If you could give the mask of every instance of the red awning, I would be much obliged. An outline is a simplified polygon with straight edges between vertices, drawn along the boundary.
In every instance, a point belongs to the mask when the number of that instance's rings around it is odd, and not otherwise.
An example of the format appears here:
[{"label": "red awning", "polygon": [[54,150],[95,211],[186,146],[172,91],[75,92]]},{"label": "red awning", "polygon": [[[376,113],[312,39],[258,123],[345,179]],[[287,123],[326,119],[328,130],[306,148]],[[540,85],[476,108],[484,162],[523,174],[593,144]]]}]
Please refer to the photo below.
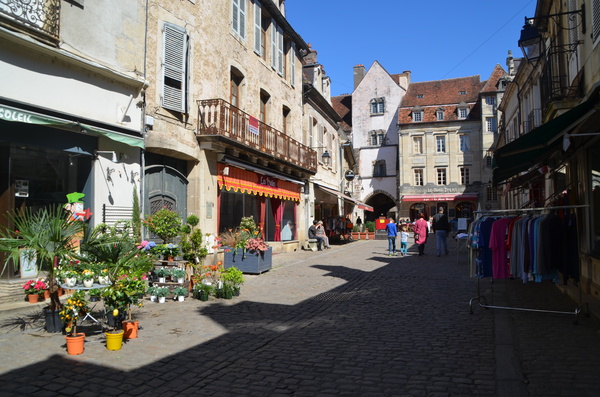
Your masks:
[{"label": "red awning", "polygon": [[464,193],[462,194],[444,194],[418,195],[405,195],[402,197],[402,201],[414,201],[418,202],[431,201],[455,201],[474,200],[478,200],[478,193]]},{"label": "red awning", "polygon": [[364,203],[360,203],[359,201],[358,206],[358,208],[361,209],[372,212],[374,212],[374,208],[373,207],[366,204]]}]

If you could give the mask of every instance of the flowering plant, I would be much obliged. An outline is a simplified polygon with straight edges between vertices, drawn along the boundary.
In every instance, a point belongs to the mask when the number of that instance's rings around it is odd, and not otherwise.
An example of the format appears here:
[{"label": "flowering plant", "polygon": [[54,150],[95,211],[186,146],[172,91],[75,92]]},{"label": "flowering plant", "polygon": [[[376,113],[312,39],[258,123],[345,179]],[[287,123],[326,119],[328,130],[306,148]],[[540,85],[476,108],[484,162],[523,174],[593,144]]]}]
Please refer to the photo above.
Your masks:
[{"label": "flowering plant", "polygon": [[46,284],[41,280],[29,280],[23,285],[24,293],[27,295],[39,294],[43,294],[46,289],[48,288]]},{"label": "flowering plant", "polygon": [[247,251],[259,253],[259,252],[263,252],[268,250],[268,246],[267,245],[263,239],[258,237],[256,238],[252,238],[247,241],[245,247]]},{"label": "flowering plant", "polygon": [[165,244],[170,241],[175,237],[179,235],[182,227],[182,218],[177,212],[170,210],[165,207],[157,211],[153,214],[145,218],[144,223],[148,228],[150,232],[162,239]]},{"label": "flowering plant", "polygon": [[94,279],[95,275],[96,274],[92,271],[88,269],[84,269],[82,273],[81,274],[82,279],[87,281],[92,280]]},{"label": "flowering plant", "polygon": [[156,245],[157,244],[153,241],[149,241],[145,240],[138,245],[138,249],[146,251],[152,251],[152,250]]},{"label": "flowering plant", "polygon": [[86,294],[82,291],[77,291],[69,298],[63,306],[59,313],[60,318],[66,325],[65,331],[69,334],[73,328],[73,334],[77,333],[76,332],[76,323],[78,319],[82,316],[84,316],[88,313],[89,309],[87,301],[84,299]]}]

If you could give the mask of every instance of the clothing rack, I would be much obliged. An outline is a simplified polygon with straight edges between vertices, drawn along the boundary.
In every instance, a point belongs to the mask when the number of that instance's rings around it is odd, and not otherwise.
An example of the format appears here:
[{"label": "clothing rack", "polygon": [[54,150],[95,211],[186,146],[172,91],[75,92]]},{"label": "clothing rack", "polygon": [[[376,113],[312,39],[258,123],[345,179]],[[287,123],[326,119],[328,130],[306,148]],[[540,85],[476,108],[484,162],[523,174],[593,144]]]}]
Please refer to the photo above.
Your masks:
[{"label": "clothing rack", "polygon": [[[577,324],[578,320],[578,316],[583,306],[583,301],[581,287],[579,287],[579,305],[572,311],[565,311],[547,310],[517,307],[504,306],[488,305],[485,296],[481,295],[480,284],[481,277],[477,277],[477,296],[470,299],[469,303],[470,309],[470,314],[474,314],[473,309],[473,303],[477,301],[479,302],[479,306],[486,309],[494,309],[513,310],[529,312],[547,313],[572,315],[577,316],[573,324]],[[522,214],[528,212],[537,212],[567,209],[588,208],[590,205],[567,205],[565,206],[553,206],[533,208],[506,209],[496,210],[474,211],[474,214],[484,215],[503,214]],[[578,263],[579,273],[581,276],[581,266],[580,261]]]}]

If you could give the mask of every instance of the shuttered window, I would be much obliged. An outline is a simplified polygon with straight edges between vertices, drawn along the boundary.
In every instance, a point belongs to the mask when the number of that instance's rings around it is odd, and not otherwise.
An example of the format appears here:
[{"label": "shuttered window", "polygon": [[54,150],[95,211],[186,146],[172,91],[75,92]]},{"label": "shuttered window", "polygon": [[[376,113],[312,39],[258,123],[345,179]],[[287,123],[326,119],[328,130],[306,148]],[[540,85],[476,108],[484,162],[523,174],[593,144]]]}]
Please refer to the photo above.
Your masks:
[{"label": "shuttered window", "polygon": [[245,5],[246,0],[232,0],[232,29],[240,38],[245,39],[245,33],[246,3]]},{"label": "shuttered window", "polygon": [[284,53],[284,45],[283,32],[282,30],[279,26],[277,29],[277,53],[278,57],[277,62],[277,71],[279,75],[283,75]]},{"label": "shuttered window", "polygon": [[262,40],[263,40],[261,24],[262,22],[262,13],[261,6],[259,2],[255,2],[254,9],[254,51],[262,57],[263,45]]},{"label": "shuttered window", "polygon": [[165,23],[163,33],[163,64],[162,105],[164,108],[180,112],[187,112],[187,100],[186,96],[187,76],[186,72],[187,66],[187,35],[184,29],[172,24]]},{"label": "shuttered window", "polygon": [[291,44],[290,59],[290,82],[292,87],[295,87],[296,71],[296,48],[294,43]]},{"label": "shuttered window", "polygon": [[271,27],[271,53],[272,67],[273,69],[277,69],[277,25],[276,25],[274,20],[272,20]]}]

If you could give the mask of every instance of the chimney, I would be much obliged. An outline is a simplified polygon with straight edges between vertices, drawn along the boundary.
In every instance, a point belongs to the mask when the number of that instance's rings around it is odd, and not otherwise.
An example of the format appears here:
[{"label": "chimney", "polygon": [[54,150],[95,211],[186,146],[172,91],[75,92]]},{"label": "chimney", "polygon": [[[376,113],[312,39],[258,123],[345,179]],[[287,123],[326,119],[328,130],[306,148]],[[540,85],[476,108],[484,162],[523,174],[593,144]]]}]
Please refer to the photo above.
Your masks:
[{"label": "chimney", "polygon": [[360,64],[355,66],[354,67],[354,88],[355,90],[364,77],[366,72],[364,65]]},{"label": "chimney", "polygon": [[512,50],[508,50],[508,56],[506,59],[506,63],[508,70],[508,75],[510,76],[514,76],[515,71],[514,68],[514,60],[512,52]]}]

